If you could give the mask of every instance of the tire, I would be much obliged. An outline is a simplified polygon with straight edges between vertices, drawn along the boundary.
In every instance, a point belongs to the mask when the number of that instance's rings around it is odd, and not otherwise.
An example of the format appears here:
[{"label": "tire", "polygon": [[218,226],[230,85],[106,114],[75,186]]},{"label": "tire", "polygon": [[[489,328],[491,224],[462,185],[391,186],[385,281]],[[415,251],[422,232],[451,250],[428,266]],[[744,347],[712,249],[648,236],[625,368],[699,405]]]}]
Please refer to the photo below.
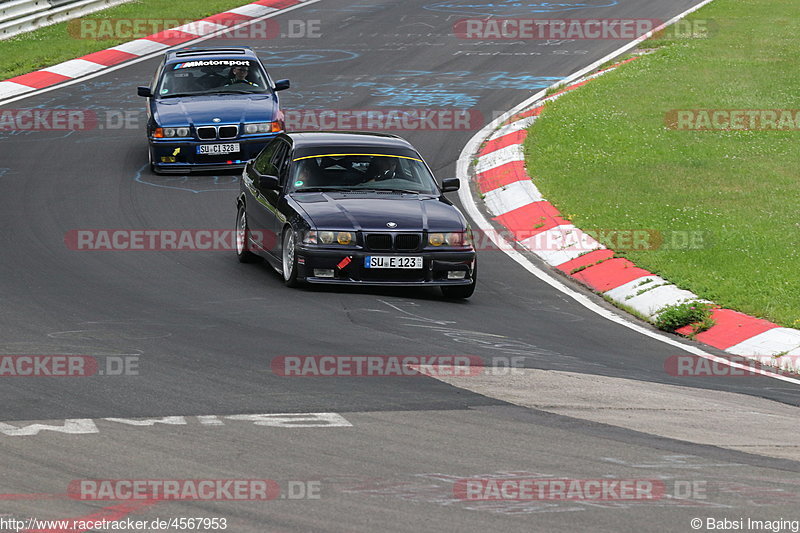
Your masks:
[{"label": "tire", "polygon": [[249,251],[249,229],[247,225],[246,212],[243,205],[239,205],[237,212],[236,233],[236,247],[237,257],[240,263],[252,263],[258,261],[258,256]]},{"label": "tire", "polygon": [[149,166],[151,173],[156,175],[160,175],[161,173],[156,167],[152,156],[152,152],[149,147],[148,150],[148,158]]},{"label": "tire", "polygon": [[282,242],[281,252],[282,262],[282,272],[284,283],[287,287],[296,287],[300,284],[297,279],[297,264],[295,231],[290,227],[284,231]]},{"label": "tire", "polygon": [[477,262],[476,260],[472,274],[472,282],[470,285],[454,286],[442,286],[441,289],[445,298],[454,299],[466,299],[471,297],[475,290],[477,282]]}]

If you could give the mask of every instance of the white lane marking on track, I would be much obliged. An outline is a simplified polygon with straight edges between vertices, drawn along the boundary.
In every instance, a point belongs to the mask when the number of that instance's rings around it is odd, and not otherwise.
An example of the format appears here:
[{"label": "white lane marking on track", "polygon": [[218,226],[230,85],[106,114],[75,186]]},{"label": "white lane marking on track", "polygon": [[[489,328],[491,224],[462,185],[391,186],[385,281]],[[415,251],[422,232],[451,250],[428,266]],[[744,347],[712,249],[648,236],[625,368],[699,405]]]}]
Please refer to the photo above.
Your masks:
[{"label": "white lane marking on track", "polygon": [[[467,186],[458,191],[459,198],[466,211],[478,227],[488,234],[489,238],[512,259],[540,280],[571,298],[584,307],[609,320],[653,339],[682,349],[689,353],[736,368],[753,372],[782,381],[800,385],[800,380],[758,369],[753,369],[749,367],[709,353],[699,348],[650,330],[598,305],[589,297],[569,287],[550,273],[539,268],[525,256],[513,248],[511,244],[498,233],[479,210],[472,196],[471,188]],[[543,89],[497,118],[475,134],[465,146],[457,161],[457,175],[465,184],[470,182],[469,168],[472,157],[476,154],[481,143],[485,139],[506,120],[529,107],[547,95],[547,89]],[[661,30],[713,1],[703,0],[702,2],[671,19],[659,27],[560,81],[554,86],[565,85],[581,77],[626,52]]]},{"label": "white lane marking on track", "polygon": [[58,421],[39,422],[17,425],[18,423],[0,422],[0,434],[7,436],[34,436],[44,431],[68,434],[96,434],[100,432],[97,422],[101,420],[129,427],[151,427],[157,424],[174,425],[193,425],[188,421],[196,419],[200,426],[224,426],[226,421],[249,422],[256,426],[290,429],[295,428],[303,429],[308,428],[350,427],[354,426],[338,413],[321,413],[252,414],[238,415],[206,415],[193,417],[175,416],[148,418],[69,419]]}]

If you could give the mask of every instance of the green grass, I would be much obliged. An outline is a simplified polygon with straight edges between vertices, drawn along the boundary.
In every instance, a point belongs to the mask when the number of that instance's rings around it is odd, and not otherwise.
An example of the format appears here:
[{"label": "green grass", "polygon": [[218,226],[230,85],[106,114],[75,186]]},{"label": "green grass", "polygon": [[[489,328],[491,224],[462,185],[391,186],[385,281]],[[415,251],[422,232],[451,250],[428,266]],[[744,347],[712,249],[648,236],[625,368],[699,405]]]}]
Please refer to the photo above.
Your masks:
[{"label": "green grass", "polygon": [[[43,68],[132,40],[130,37],[125,38],[96,40],[74,38],[68,30],[68,22],[64,22],[13,37],[7,40],[0,41],[0,80],[8,78]],[[147,19],[155,19],[196,20],[247,4],[248,0],[136,0],[88,16],[84,18]]]},{"label": "green grass", "polygon": [[578,226],[587,229],[646,229],[711,232],[705,246],[690,250],[628,251],[624,255],[639,265],[701,296],[725,306],[788,326],[800,327],[800,131],[676,131],[665,128],[665,113],[675,109],[800,109],[800,69],[796,68],[800,50],[800,19],[797,15],[797,0],[717,0],[690,17],[714,22],[710,38],[647,42],[643,47],[660,47],[657,51],[589,83],[549,105],[533,127],[526,143],[528,170],[545,196]]}]

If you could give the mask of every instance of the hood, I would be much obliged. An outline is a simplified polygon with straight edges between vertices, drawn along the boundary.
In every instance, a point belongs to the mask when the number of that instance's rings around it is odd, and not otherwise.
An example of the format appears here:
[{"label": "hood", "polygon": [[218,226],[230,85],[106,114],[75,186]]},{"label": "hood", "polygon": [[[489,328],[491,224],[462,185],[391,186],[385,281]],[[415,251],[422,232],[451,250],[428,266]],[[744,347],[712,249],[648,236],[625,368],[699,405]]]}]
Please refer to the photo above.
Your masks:
[{"label": "hood", "polygon": [[238,124],[244,122],[268,122],[276,120],[278,106],[276,97],[270,93],[249,95],[241,94],[205,95],[169,98],[154,100],[154,117],[159,126],[211,125],[216,124],[212,119],[217,118],[221,119],[219,124]]},{"label": "hood", "polygon": [[[292,197],[307,214],[314,227],[321,229],[351,229],[370,231],[434,231],[438,232],[455,231],[462,231],[467,224],[458,209],[436,197],[422,195],[371,193],[362,194],[354,193],[298,193]],[[386,225],[392,221],[398,225],[392,229]]]}]

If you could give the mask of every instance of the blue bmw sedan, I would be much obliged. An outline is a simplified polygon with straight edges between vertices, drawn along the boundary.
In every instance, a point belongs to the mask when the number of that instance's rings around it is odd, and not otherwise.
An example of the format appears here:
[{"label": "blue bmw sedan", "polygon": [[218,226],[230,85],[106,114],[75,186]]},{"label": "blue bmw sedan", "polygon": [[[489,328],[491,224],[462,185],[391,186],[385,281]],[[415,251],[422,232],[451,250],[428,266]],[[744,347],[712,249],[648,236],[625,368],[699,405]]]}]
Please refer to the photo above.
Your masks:
[{"label": "blue bmw sedan", "polygon": [[185,173],[193,171],[241,168],[261,151],[272,138],[285,130],[277,92],[289,88],[289,80],[273,81],[252,49],[245,47],[231,48],[186,48],[167,52],[150,86],[138,87],[138,95],[148,98],[148,118],[147,129],[150,169],[155,173]]}]

